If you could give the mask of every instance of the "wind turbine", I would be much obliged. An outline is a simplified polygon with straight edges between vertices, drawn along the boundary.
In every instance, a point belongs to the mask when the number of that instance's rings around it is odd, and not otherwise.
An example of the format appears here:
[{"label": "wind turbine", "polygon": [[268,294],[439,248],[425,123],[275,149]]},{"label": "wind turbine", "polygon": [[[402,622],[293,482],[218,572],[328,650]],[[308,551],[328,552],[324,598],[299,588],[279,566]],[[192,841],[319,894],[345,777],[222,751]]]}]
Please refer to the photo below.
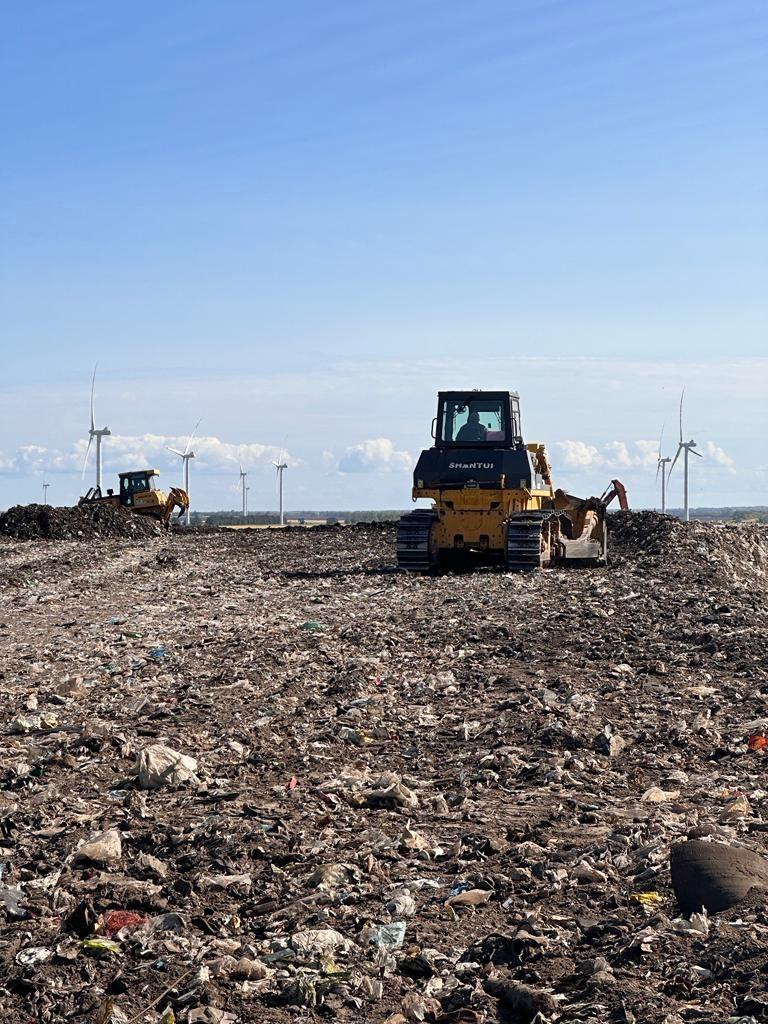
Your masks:
[{"label": "wind turbine", "polygon": [[[191,459],[195,457],[194,451],[190,450],[190,446],[196,431],[201,421],[202,420],[198,420],[194,427],[192,432],[189,437],[183,453],[166,445],[167,449],[181,458],[183,463],[183,467],[184,489],[188,497],[190,496],[189,471],[189,463]],[[185,515],[185,524],[189,527],[191,520],[191,511],[188,505]]]},{"label": "wind turbine", "polygon": [[702,459],[701,454],[695,450],[696,444],[693,439],[686,442],[683,441],[683,423],[682,419],[683,401],[685,393],[685,388],[683,388],[680,401],[679,422],[680,430],[678,448],[669,470],[670,475],[680,455],[681,451],[684,452],[684,518],[687,523],[689,519],[689,454],[693,454]]},{"label": "wind turbine", "polygon": [[42,486],[43,486],[43,494],[44,500],[43,504],[46,505],[48,504],[47,499],[47,491],[51,484],[44,482]]},{"label": "wind turbine", "polygon": [[247,472],[243,470],[242,465],[240,465],[240,470],[239,470],[241,486],[242,486],[242,514],[244,518],[247,513],[247,490],[246,486]]},{"label": "wind turbine", "polygon": [[94,402],[95,380],[96,373],[98,366],[98,362],[94,368],[92,379],[90,410],[90,421],[89,440],[84,460],[82,475],[84,480],[90,448],[94,438],[96,439],[96,488],[101,497],[102,483],[102,470],[101,447],[102,438],[106,436],[111,436],[111,432],[107,427],[99,429],[95,429],[95,411]]},{"label": "wind turbine", "polygon": [[283,491],[283,471],[288,468],[287,464],[283,460],[283,453],[282,450],[277,462],[273,463],[276,469],[278,486],[279,502],[279,522],[280,526],[284,526]]},{"label": "wind turbine", "polygon": [[661,510],[662,514],[666,514],[666,465],[673,460],[669,457],[662,457],[662,445],[664,428],[662,425],[662,430],[660,436],[657,460],[656,481],[658,484],[659,474],[661,471]]}]

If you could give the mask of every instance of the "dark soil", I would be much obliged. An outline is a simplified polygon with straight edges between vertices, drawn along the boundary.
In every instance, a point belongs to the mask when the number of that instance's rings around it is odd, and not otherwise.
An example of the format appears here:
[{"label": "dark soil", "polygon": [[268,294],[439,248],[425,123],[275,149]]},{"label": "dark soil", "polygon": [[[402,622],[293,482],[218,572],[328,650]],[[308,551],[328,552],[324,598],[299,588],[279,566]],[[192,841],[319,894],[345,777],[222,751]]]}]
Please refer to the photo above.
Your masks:
[{"label": "dark soil", "polygon": [[[0,539],[0,677],[5,735],[0,773],[0,1021],[157,1022],[170,1007],[179,1023],[313,1020],[467,1022],[584,1021],[660,1022],[767,1020],[768,914],[760,894],[707,921],[683,919],[670,885],[669,845],[701,834],[766,853],[765,748],[747,738],[768,734],[768,529],[750,524],[683,524],[648,512],[612,515],[610,568],[513,575],[491,569],[420,578],[396,571],[392,526],[175,534],[138,541],[26,544]],[[134,774],[137,751],[163,744],[197,760],[197,781],[142,791]],[[75,858],[79,845],[110,828],[122,836],[120,858],[102,866]],[[105,932],[109,910],[135,911],[144,923],[117,933],[112,951],[88,947]],[[375,944],[382,925],[404,922],[404,944],[388,953]]]},{"label": "dark soil", "polygon": [[58,507],[46,505],[33,504],[24,506],[15,506],[0,514],[0,536],[21,540],[90,540],[108,538],[144,538],[157,535],[160,529],[157,521],[125,510],[118,506],[100,505],[95,504],[71,507]]}]

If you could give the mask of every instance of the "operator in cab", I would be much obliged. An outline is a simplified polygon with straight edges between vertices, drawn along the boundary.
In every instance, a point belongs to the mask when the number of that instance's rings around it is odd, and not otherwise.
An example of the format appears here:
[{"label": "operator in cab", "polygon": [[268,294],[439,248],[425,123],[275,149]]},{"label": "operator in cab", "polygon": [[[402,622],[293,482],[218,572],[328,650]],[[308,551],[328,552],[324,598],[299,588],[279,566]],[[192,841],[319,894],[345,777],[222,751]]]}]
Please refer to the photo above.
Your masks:
[{"label": "operator in cab", "polygon": [[487,438],[487,429],[480,421],[480,413],[471,406],[467,421],[458,431],[455,440],[456,442],[461,443],[484,442]]}]

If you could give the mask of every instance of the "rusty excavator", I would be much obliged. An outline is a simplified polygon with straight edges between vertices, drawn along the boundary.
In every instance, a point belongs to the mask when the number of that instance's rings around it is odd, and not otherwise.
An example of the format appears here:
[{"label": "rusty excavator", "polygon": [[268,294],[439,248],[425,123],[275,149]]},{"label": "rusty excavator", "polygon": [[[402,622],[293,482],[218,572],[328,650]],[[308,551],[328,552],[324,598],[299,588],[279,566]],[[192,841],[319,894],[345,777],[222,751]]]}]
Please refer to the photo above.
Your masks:
[{"label": "rusty excavator", "polygon": [[509,570],[529,570],[556,565],[605,566],[607,558],[606,509],[617,498],[621,509],[628,509],[626,489],[615,479],[601,496],[581,499],[553,487],[550,461],[543,443],[523,441],[519,395],[511,391],[441,391],[438,396],[438,410],[432,426],[433,446],[422,452],[414,472],[413,500],[432,499],[432,508],[419,508],[401,517],[397,531],[397,559],[400,567],[413,572],[428,572],[467,558],[504,563]]}]

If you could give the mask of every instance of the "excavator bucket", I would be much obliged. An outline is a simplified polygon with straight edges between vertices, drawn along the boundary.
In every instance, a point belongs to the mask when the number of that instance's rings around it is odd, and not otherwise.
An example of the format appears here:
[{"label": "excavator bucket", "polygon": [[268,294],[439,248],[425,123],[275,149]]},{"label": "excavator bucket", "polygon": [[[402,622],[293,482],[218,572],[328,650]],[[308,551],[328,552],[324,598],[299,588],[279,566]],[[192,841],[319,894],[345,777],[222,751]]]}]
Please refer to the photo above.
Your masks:
[{"label": "excavator bucket", "polygon": [[162,523],[168,527],[175,507],[179,509],[178,518],[180,518],[188,509],[190,505],[190,501],[186,491],[181,488],[174,487],[170,490],[163,509]]},{"label": "excavator bucket", "polygon": [[629,509],[625,486],[618,480],[613,480],[600,497],[578,498],[559,489],[554,492],[553,505],[560,514],[558,537],[553,546],[553,563],[560,564],[603,565],[607,562],[608,533],[606,523],[606,513],[609,504],[617,499],[623,511]]}]

